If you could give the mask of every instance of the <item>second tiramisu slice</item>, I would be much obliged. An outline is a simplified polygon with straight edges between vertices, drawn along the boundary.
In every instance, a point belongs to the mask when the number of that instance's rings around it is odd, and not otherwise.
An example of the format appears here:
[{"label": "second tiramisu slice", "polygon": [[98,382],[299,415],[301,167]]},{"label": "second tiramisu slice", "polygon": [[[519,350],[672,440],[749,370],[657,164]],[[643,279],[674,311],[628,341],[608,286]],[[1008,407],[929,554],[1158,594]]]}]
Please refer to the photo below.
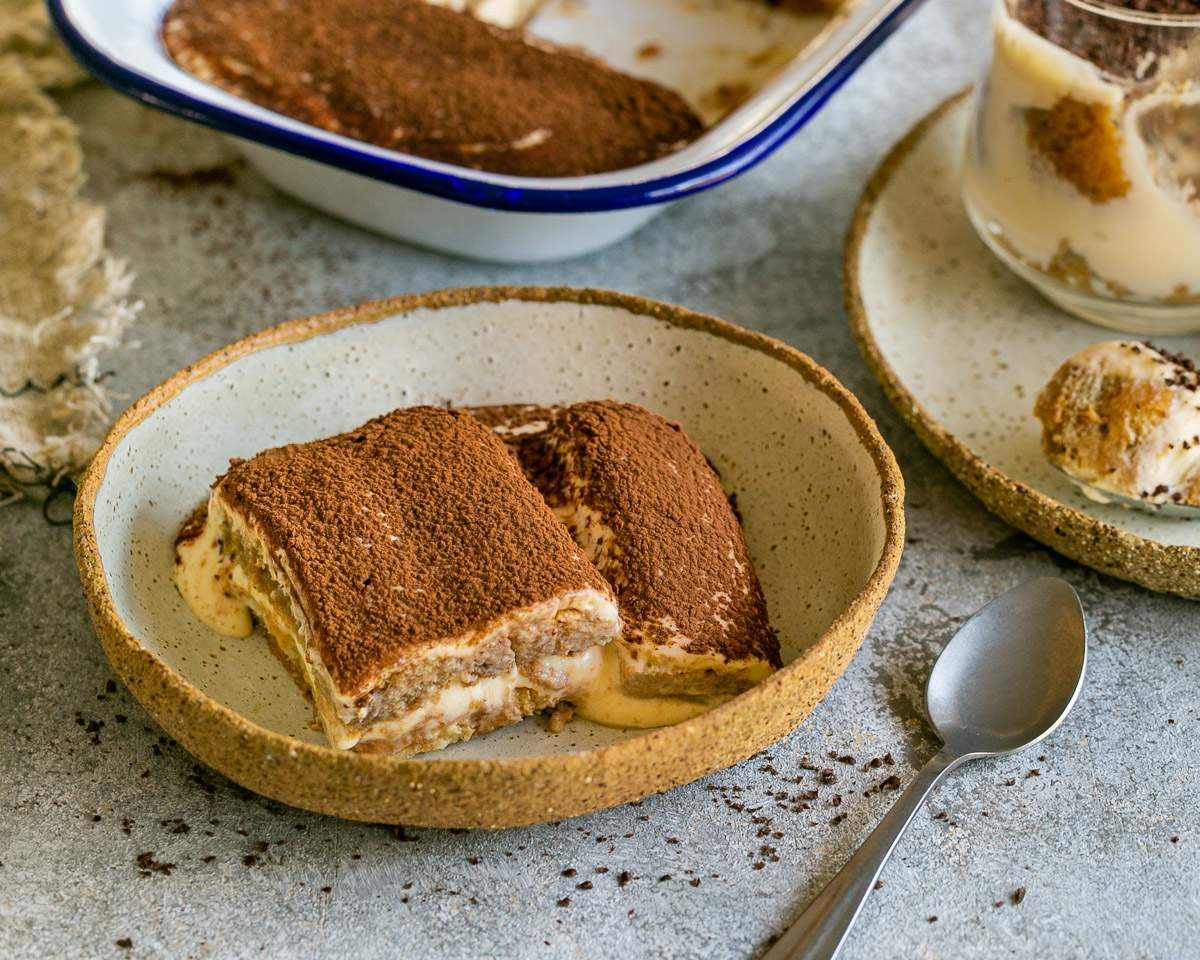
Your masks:
[{"label": "second tiramisu slice", "polygon": [[602,646],[619,631],[617,610],[609,588],[492,433],[466,413],[425,407],[398,410],[344,434],[316,442],[278,447],[234,464],[214,485],[207,507],[184,526],[177,549],[176,580],[186,601],[205,623],[225,633],[247,634],[252,610],[312,698],[328,739],[335,747],[415,753],[440,747],[513,722],[573,695],[582,681],[596,673]]},{"label": "second tiramisu slice", "polygon": [[622,619],[622,635],[605,647],[601,671],[571,698],[584,718],[616,727],[649,727],[679,722],[722,703],[767,677],[781,664],[779,642],[769,624],[765,600],[736,515],[711,464],[681,426],[634,404],[597,400],[559,408],[520,406],[474,408],[472,412],[506,439],[527,474],[588,557],[614,589]]}]

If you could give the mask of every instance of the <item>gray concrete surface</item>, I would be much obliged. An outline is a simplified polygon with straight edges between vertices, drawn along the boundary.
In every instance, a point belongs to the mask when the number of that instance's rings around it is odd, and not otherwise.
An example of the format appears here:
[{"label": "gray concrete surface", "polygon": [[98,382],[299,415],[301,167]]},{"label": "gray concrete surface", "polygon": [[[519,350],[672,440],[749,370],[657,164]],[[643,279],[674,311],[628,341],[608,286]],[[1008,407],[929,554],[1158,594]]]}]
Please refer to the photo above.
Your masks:
[{"label": "gray concrete surface", "polygon": [[[110,384],[127,400],[200,353],[284,316],[405,291],[479,282],[542,282],[605,285],[672,300],[781,337],[816,356],[859,394],[893,445],[908,478],[910,539],[899,577],[860,656],[803,727],[766,753],[725,772],[642,803],[559,824],[492,834],[392,829],[339,822],[274,805],[203,769],[159,730],[115,681],[86,619],[66,527],[48,527],[35,507],[0,511],[0,957],[752,957],[825,882],[884,813],[892,795],[863,793],[890,771],[905,782],[935,748],[920,711],[921,687],[932,658],[960,621],[989,597],[1031,575],[1062,574],[1082,592],[1094,633],[1089,686],[1069,722],[1032,754],[978,765],[955,776],[918,818],[872,897],[844,955],[863,958],[1187,957],[1200,923],[1196,754],[1199,606],[1137,590],[1058,559],[991,518],[922,448],[889,407],[855,352],[840,305],[840,244],[856,195],[888,145],[930,106],[974,77],[983,57],[989,0],[932,0],[806,130],[768,163],[729,186],[686,202],[621,247],[575,262],[519,270],[463,263],[403,247],[330,220],[280,197],[242,166],[221,169],[201,185],[162,174],[206,161],[211,144],[96,87],[71,94],[64,103],[83,126],[94,195],[111,206],[111,245],[134,262],[146,308]],[[786,813],[771,802],[801,761],[830,751],[855,755],[809,812]],[[896,766],[863,772],[864,761],[891,752]]]}]

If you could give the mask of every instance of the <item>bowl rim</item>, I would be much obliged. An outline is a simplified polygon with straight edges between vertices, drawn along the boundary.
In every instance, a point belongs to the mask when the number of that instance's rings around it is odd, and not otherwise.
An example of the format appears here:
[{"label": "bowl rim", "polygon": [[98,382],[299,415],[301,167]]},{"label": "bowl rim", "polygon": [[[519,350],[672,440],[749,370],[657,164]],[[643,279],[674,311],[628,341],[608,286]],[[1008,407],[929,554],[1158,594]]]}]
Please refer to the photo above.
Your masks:
[{"label": "bowl rim", "polygon": [[1200,598],[1200,548],[1160,542],[1134,534],[1059,501],[1007,475],[980,456],[936,418],[911,391],[886,358],[875,337],[859,280],[863,245],[875,210],[897,171],[928,133],[958,110],[969,108],[975,86],[966,86],[938,104],[892,147],[873,173],[860,198],[847,235],[843,255],[843,297],[851,331],[868,366],[896,410],[923,443],[986,508],[1013,527],[1068,558],[1104,573],[1158,592],[1170,593],[1193,599]]},{"label": "bowl rim", "polygon": [[[363,771],[429,794],[450,792],[454,785],[481,773],[521,783],[551,767],[560,779],[576,774],[586,784],[593,780],[584,771],[603,771],[674,742],[707,743],[706,736],[734,711],[769,704],[807,661],[830,674],[822,698],[856,650],[895,576],[904,544],[904,480],[893,453],[858,399],[826,370],[802,352],[778,340],[708,315],[647,298],[603,289],[537,286],[479,286],[447,289],[388,298],[285,321],[246,336],[187,365],[135,401],[113,424],[82,477],[74,509],[74,551],[91,617],[110,662],[150,714],[195,755],[217,767],[163,718],[177,707],[152,701],[165,694],[185,704],[243,746],[253,743],[264,756],[335,768],[350,782]],[[715,336],[783,362],[839,407],[879,474],[884,540],[878,561],[857,595],[797,658],[737,698],[695,718],[611,744],[572,753],[493,758],[427,759],[339,750],[272,731],[209,696],[140,643],[118,614],[109,591],[94,524],[94,511],[111,456],[130,431],[193,384],[251,353],[414,312],[513,301],[531,304],[570,303],[613,308]],[[582,797],[550,816],[519,815],[485,823],[487,816],[437,818],[426,825],[495,827],[545,821],[613,805],[690,781],[755,753],[797,726],[803,715],[782,729],[778,724],[756,740],[738,746],[735,760],[711,764],[691,760],[686,776],[674,776],[665,786],[617,790],[621,799],[593,803]],[[299,802],[288,796],[275,796],[292,804],[367,820],[327,804]],[[854,635],[844,657],[832,648]],[[419,818],[402,821],[419,826]]]},{"label": "bowl rim", "polygon": [[[296,130],[192,94],[121,63],[91,41],[73,19],[68,6],[77,0],[46,0],[50,18],[68,50],[94,76],[117,91],[154,108],[212,128],[217,131],[379,181],[472,206],[501,211],[541,213],[594,213],[661,204],[707,190],[750,169],[773,153],[816,114],[923,0],[872,0],[879,8],[851,40],[779,109],[718,155],[659,175],[642,176],[649,165],[576,178],[535,178],[500,175],[430,160],[381,148],[306,124]],[[618,181],[608,185],[588,185],[588,181],[614,179]],[[266,110],[289,124],[298,122]],[[850,0],[855,8],[869,0]],[[235,100],[264,111],[240,97]],[[556,180],[582,184],[568,187]]]}]

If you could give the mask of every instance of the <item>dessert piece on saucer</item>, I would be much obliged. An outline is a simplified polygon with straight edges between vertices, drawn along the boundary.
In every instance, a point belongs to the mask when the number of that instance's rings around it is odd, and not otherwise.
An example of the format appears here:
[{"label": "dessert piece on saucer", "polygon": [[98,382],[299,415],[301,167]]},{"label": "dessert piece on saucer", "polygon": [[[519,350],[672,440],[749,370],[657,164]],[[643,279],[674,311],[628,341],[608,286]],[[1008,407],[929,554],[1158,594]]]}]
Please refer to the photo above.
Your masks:
[{"label": "dessert piece on saucer", "polygon": [[263,624],[277,652],[310,695],[330,743],[335,747],[411,754],[434,749],[513,722],[569,698],[601,668],[601,649],[620,629],[613,594],[494,435],[466,413],[419,406],[395,411],[338,437],[270,449],[232,466],[213,486],[207,506],[186,522],[177,543],[176,583],[194,613],[214,629],[238,636],[251,631],[251,614]]},{"label": "dessert piece on saucer", "polygon": [[1083,491],[1099,501],[1125,497],[1154,508],[1169,505],[1200,506],[1200,376],[1190,359],[1163,351],[1149,344],[1129,341],[1106,341],[1081,349],[1062,365],[1037,397],[1035,412],[1043,427],[1042,446],[1048,459],[1081,484]]},{"label": "dessert piece on saucer", "polygon": [[[434,160],[500,173],[539,177],[577,176],[637,166],[673,152],[702,134],[702,121],[678,94],[654,82],[629,76],[583,53],[500,28],[465,13],[419,0],[289,0],[285,8],[270,0],[175,0],[163,22],[163,40],[173,60],[189,73],[266,108],[344,136]],[[482,16],[490,5],[472,4]]]},{"label": "dessert piece on saucer", "polygon": [[621,637],[604,648],[603,672],[571,699],[582,717],[616,727],[659,726],[692,717],[754,685],[780,666],[779,643],[768,622],[765,601],[736,516],[711,465],[679,425],[635,405],[600,400],[558,408],[527,406],[476,408],[472,411],[508,442],[529,477],[616,593],[622,621]]}]

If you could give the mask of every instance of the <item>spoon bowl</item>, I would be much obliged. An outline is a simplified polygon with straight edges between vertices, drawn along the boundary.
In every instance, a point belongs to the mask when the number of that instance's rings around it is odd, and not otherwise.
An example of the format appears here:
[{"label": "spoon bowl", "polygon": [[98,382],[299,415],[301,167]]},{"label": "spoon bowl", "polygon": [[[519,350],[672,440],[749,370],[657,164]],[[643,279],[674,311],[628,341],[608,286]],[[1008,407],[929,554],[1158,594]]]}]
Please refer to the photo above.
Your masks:
[{"label": "spoon bowl", "polygon": [[1089,499],[1102,504],[1113,504],[1152,515],[1194,520],[1200,518],[1200,507],[1184,503],[1157,503],[1114,491],[1101,489],[1072,475],[1057,464],[1050,465],[1080,490]]},{"label": "spoon bowl", "polygon": [[1025,748],[1044,738],[1062,722],[1082,688],[1086,662],[1086,627],[1078,595],[1066,582],[1055,578],[1034,579],[990,602],[963,625],[943,650],[929,677],[925,699],[930,720],[947,749],[961,757],[999,755]]}]

